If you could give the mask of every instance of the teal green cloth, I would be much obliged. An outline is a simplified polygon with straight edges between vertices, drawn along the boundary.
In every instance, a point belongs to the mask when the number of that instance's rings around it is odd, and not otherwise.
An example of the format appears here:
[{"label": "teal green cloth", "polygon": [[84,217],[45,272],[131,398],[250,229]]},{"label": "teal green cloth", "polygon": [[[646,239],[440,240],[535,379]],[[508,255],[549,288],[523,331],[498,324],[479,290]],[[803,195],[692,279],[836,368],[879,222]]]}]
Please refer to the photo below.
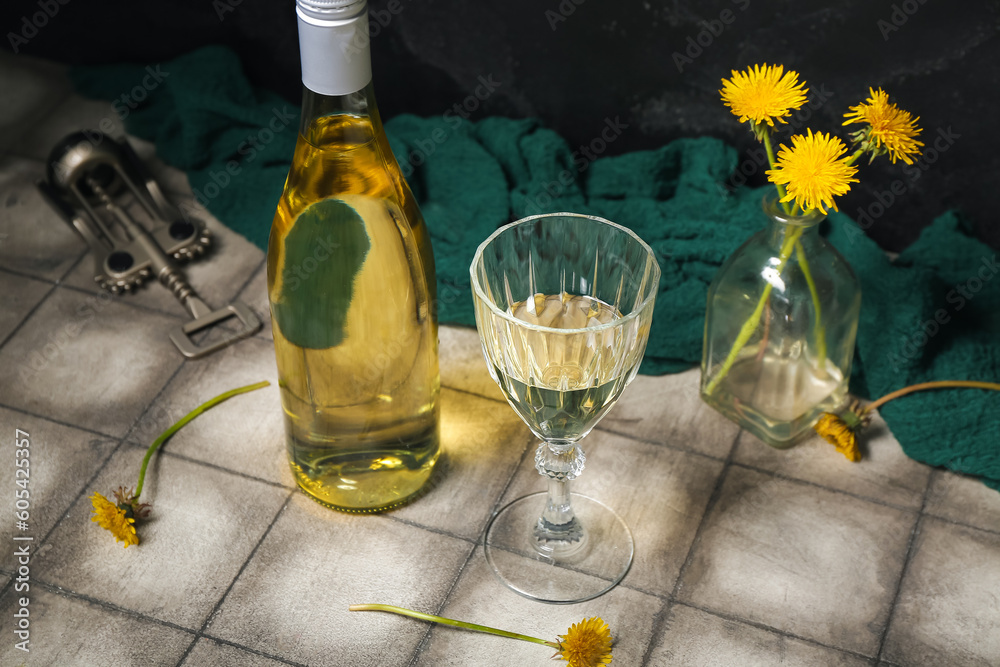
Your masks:
[{"label": "teal green cloth", "polygon": [[[742,188],[731,194],[724,185],[736,167],[736,150],[713,138],[680,139],[658,149],[596,159],[574,152],[559,135],[534,121],[491,117],[474,123],[451,114],[429,119],[403,114],[385,124],[390,141],[424,213],[432,239],[437,264],[440,321],[474,326],[468,270],[476,246],[498,226],[528,214],[564,210],[594,214],[631,227],[655,249],[663,272],[643,373],[654,374],[684,370],[700,360],[706,288],[723,260],[764,223],[760,209],[761,191]],[[830,215],[827,236],[855,268],[864,289],[852,391],[874,398],[912,383],[937,379],[1000,380],[1000,281],[995,252],[973,238],[957,214],[940,216],[894,263],[845,215]],[[155,142],[160,158],[187,172],[196,197],[225,223],[264,249],[273,212],[281,191],[297,133],[297,110],[276,96],[250,87],[234,54],[221,47],[207,47],[163,65],[164,79],[125,119],[130,133]],[[889,403],[880,411],[910,457],[978,477],[1000,490],[1000,392],[948,390],[918,394]],[[83,95],[106,99],[118,98],[144,78],[143,66],[117,65],[74,69],[72,78]],[[611,139],[623,129],[613,117],[604,136]]]}]

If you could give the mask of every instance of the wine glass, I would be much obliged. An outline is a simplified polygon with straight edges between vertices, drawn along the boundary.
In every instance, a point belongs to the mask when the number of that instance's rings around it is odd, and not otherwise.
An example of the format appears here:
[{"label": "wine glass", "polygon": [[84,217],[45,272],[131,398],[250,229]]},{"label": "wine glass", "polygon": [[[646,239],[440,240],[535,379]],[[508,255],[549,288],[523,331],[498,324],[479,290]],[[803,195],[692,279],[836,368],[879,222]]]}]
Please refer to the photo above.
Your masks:
[{"label": "wine glass", "polygon": [[498,511],[489,522],[484,542],[486,557],[496,574],[511,589],[531,599],[553,603],[571,603],[591,599],[614,587],[626,574],[632,562],[633,540],[627,525],[614,511],[593,498],[570,492],[570,482],[583,471],[586,456],[578,444],[606,414],[638,371],[647,341],[660,272],[652,250],[631,230],[598,217],[569,213],[531,216],[500,228],[479,246],[470,269],[477,325],[489,371],[518,415],[542,441],[535,455],[535,467],[547,480],[548,491],[521,497]]}]

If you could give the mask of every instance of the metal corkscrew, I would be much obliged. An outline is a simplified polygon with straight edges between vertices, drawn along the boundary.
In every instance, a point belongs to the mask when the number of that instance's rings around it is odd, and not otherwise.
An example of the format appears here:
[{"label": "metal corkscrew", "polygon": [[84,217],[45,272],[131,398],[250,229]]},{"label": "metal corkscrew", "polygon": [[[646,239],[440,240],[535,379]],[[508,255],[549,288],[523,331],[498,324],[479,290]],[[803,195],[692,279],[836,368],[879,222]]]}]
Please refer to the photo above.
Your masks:
[{"label": "metal corkscrew", "polygon": [[[48,156],[47,180],[38,181],[37,186],[46,200],[59,214],[90,246],[95,260],[95,283],[114,293],[130,292],[154,275],[184,305],[193,319],[170,332],[170,337],[183,356],[197,359],[253,334],[261,328],[261,322],[245,304],[237,300],[218,310],[213,310],[199,297],[174,262],[191,260],[202,256],[211,241],[211,236],[201,219],[184,215],[168,201],[158,183],[149,175],[142,162],[125,140],[118,141],[99,133],[77,132],[63,139]],[[238,320],[241,327],[213,343],[200,346],[191,338],[193,334],[232,318]],[[129,194],[141,205],[149,221],[148,228],[135,219],[119,202],[120,196]]]}]

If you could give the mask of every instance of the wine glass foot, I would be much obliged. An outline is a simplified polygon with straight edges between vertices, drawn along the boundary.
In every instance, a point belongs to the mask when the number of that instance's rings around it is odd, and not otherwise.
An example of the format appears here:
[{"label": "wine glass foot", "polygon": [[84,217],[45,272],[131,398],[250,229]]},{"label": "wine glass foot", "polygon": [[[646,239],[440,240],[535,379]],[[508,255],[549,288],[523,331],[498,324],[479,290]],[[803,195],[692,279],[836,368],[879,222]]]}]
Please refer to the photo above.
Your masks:
[{"label": "wine glass foot", "polygon": [[485,555],[494,572],[503,583],[517,593],[536,601],[558,604],[576,603],[595,598],[617,585],[628,572],[633,559],[634,543],[627,525],[613,510],[591,497],[570,493],[575,521],[561,527],[545,526],[539,517],[546,505],[547,493],[540,492],[517,499],[499,510],[492,518],[487,528],[484,545]]}]

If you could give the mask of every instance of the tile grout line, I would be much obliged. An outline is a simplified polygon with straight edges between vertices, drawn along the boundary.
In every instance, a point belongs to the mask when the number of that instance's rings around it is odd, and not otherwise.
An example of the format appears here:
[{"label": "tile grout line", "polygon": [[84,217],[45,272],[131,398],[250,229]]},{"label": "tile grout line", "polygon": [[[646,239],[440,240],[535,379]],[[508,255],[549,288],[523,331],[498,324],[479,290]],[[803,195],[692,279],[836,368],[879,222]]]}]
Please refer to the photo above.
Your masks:
[{"label": "tile grout line", "polygon": [[454,539],[474,545],[478,545],[477,538],[470,538],[447,531],[442,529],[424,525],[415,521],[394,516],[389,512],[381,513],[384,517],[406,526],[412,527],[438,535]]},{"label": "tile grout line", "polygon": [[[128,294],[113,294],[105,290],[91,291],[82,287],[63,283],[59,283],[58,287],[95,298],[99,298],[106,294],[110,296],[113,302],[146,312],[158,314],[174,319],[185,319],[185,316],[169,312],[156,307],[147,305],[142,303],[134,302],[145,288],[145,287],[140,288],[139,291]],[[158,281],[147,283],[151,285],[157,285],[161,284]]]},{"label": "tile grout line", "polygon": [[663,601],[660,608],[654,616],[651,626],[650,636],[639,664],[643,666],[647,665],[657,644],[657,638],[669,631],[670,619],[673,609],[676,603],[670,596],[662,597]]},{"label": "tile grout line", "polygon": [[740,462],[733,461],[731,465],[786,481],[844,495],[870,503],[908,513],[916,513],[920,511],[919,507],[907,507],[842,489],[795,477],[790,476],[784,473]]},{"label": "tile grout line", "polygon": [[2,348],[22,329],[24,325],[40,308],[50,297],[56,291],[56,285],[53,283],[40,300],[26,313],[12,330],[0,343],[0,348]]},{"label": "tile grout line", "polygon": [[123,441],[132,442],[130,439],[135,432],[137,427],[141,424],[146,416],[176,378],[187,364],[187,360],[183,359],[177,366],[166,381],[160,388],[146,406],[137,416],[133,422],[126,430],[125,434],[122,439]]},{"label": "tile grout line", "polygon": [[[506,483],[497,495],[487,521],[480,528],[467,557],[459,569],[436,611],[436,615],[440,616],[450,600],[462,575],[475,555],[480,545],[480,541],[485,542],[485,533],[490,521],[497,511],[504,497],[525,460],[531,450],[531,440],[526,445],[517,463],[513,468]],[[434,626],[430,625],[425,631],[423,636],[417,645],[407,666],[414,667],[427,644]]]},{"label": "tile grout line", "polygon": [[[32,551],[33,555],[39,550],[59,527],[75,506],[92,486],[113,456],[126,446],[128,434],[132,427],[130,427],[120,439],[109,436],[111,440],[118,440],[118,444],[111,450],[73,499],[68,506],[67,510],[56,520],[52,527],[37,544]],[[153,403],[160,397],[167,386],[179,372],[183,362],[175,371],[141,414],[145,414]],[[14,577],[0,590],[1,597],[14,582]]]},{"label": "tile grout line", "polygon": [[717,456],[703,452],[675,445],[665,442],[660,442],[639,437],[598,424],[594,430],[628,439],[632,441],[653,446],[660,447],[709,459],[714,461],[723,462],[727,460],[727,456]]},{"label": "tile grout line", "polygon": [[81,431],[107,439],[121,442],[126,439],[125,436],[118,436],[111,434],[102,432],[86,427],[56,419],[21,408],[13,406],[0,402],[0,408],[19,413],[26,416],[44,420],[51,423]]},{"label": "tile grout line", "polygon": [[[36,555],[62,523],[76,505],[99,476],[110,460],[124,445],[123,438],[104,458],[96,468],[95,471],[70,502],[67,508],[56,520],[53,525],[34,546],[31,551],[32,556]],[[0,590],[0,598],[16,583],[13,573],[10,580]],[[46,583],[32,576],[30,581],[35,581],[44,585]]]},{"label": "tile grout line", "polygon": [[879,641],[878,649],[875,656],[877,661],[881,661],[885,648],[889,632],[901,594],[903,582],[909,571],[917,538],[921,532],[926,515],[925,510],[933,480],[934,472],[928,478],[924,491],[920,508],[909,537],[900,574],[897,581],[895,590],[889,607],[889,611]]},{"label": "tile grout line", "polygon": [[157,618],[87,595],[50,583],[32,577],[31,581],[52,593],[64,598],[80,600],[94,605],[129,617],[146,621],[190,634],[194,634],[194,630],[172,622]]},{"label": "tile grout line", "polygon": [[[469,552],[461,566],[458,570],[453,579],[441,602],[433,614],[440,617],[457,585],[463,573],[468,566],[475,554],[478,548],[478,543],[472,543]],[[430,639],[430,635],[436,623],[432,623],[425,630],[420,640],[417,644],[406,667],[415,667],[422,653]]]},{"label": "tile grout line", "polygon": [[[166,448],[166,441],[157,452],[157,457],[163,455],[210,469],[234,475],[245,479],[262,483],[273,487],[291,491],[296,491],[297,487],[266,479],[206,461],[199,460],[183,454],[176,453]],[[148,449],[149,445],[139,444],[131,440],[127,440],[125,444],[131,448],[144,450]]]},{"label": "tile grout line", "polygon": [[208,627],[235,585],[247,567],[256,555],[258,550],[269,534],[274,526],[289,504],[295,492],[290,491],[270,522],[228,586],[207,616],[200,627],[195,633],[194,639],[177,663],[177,667],[181,666],[193,649],[198,640],[204,636]]},{"label": "tile grout line", "polygon": [[[704,533],[707,519],[721,495],[723,485],[728,475],[739,440],[744,430],[740,429],[734,437],[728,454],[707,502],[684,560],[679,568],[677,578],[668,598],[671,606],[677,599],[683,577],[690,563]],[[669,617],[667,613],[663,613],[659,626],[654,626],[640,665],[646,667],[649,663],[655,644],[655,638],[661,634]]]},{"label": "tile grout line", "polygon": [[72,263],[54,283],[58,285],[62,285],[69,275],[83,262],[85,257],[87,257],[90,252],[89,247],[81,252],[80,256],[75,260]]},{"label": "tile grout line", "polygon": [[792,639],[836,652],[861,658],[868,661],[877,661],[877,658],[852,650],[824,643],[811,638],[770,626],[766,624],[697,605],[692,603],[673,599],[673,604],[690,608],[723,620],[742,624],[786,638]]},{"label": "tile grout line", "polygon": [[[199,638],[196,638],[192,645],[192,647],[201,639],[207,639],[222,644],[256,655],[287,665],[291,665],[294,667],[309,667],[308,665],[288,660],[278,656],[274,655],[227,640],[210,635],[204,634]],[[191,647],[189,650],[181,659],[182,661],[187,659],[190,655]],[[181,667],[183,663],[178,663],[177,667]]]}]

